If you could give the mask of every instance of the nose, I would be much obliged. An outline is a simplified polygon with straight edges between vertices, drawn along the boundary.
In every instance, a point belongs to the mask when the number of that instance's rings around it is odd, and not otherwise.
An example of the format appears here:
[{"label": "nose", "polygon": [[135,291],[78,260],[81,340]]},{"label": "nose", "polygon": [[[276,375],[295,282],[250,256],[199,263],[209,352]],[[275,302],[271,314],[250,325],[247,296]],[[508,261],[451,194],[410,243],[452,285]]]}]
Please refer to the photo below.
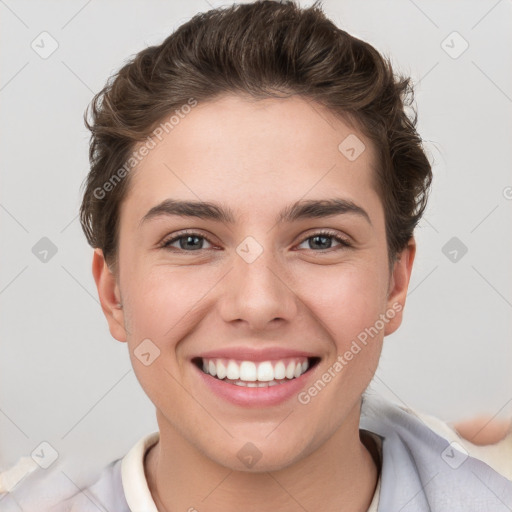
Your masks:
[{"label": "nose", "polygon": [[297,315],[298,307],[298,298],[291,287],[289,270],[278,262],[270,250],[266,250],[254,261],[249,263],[237,255],[234,259],[234,268],[227,274],[222,292],[220,311],[223,320],[229,323],[243,323],[252,331],[260,331],[278,327],[286,321],[290,321]]}]

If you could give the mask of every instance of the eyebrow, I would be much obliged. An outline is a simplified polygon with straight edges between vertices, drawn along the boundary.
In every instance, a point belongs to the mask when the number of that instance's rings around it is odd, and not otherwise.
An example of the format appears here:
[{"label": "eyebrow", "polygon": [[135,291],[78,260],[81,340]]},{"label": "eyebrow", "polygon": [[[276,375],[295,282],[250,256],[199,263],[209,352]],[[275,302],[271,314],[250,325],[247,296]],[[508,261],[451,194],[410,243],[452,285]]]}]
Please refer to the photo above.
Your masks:
[{"label": "eyebrow", "polygon": [[[279,213],[277,223],[285,222],[289,223],[303,219],[320,218],[343,214],[352,214],[363,218],[372,226],[369,215],[365,210],[351,201],[339,198],[298,201],[286,207]],[[235,216],[232,210],[216,203],[197,201],[184,201],[172,199],[166,199],[149,210],[141,220],[140,225],[154,218],[162,216],[176,216],[200,218],[230,224],[235,224]]]}]

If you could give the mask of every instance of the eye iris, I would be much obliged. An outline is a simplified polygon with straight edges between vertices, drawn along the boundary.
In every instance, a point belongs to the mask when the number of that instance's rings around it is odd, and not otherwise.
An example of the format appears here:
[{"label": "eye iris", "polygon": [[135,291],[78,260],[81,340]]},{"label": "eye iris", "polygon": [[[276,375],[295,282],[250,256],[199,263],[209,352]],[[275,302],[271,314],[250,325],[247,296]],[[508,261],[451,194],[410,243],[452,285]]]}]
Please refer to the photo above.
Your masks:
[{"label": "eye iris", "polygon": [[[179,242],[180,244],[180,248],[183,249],[191,248],[195,250],[196,249],[201,249],[202,247],[202,238],[194,235],[191,235],[187,236],[181,237]],[[197,243],[190,245],[186,245],[192,240],[193,240]]]},{"label": "eye iris", "polygon": [[[316,241],[317,240],[321,239],[323,241],[319,244],[321,245],[320,249],[325,249],[330,248],[331,244],[332,241],[330,236],[322,235],[316,235],[311,238],[311,239]],[[317,244],[314,242],[311,244],[313,246]]]}]

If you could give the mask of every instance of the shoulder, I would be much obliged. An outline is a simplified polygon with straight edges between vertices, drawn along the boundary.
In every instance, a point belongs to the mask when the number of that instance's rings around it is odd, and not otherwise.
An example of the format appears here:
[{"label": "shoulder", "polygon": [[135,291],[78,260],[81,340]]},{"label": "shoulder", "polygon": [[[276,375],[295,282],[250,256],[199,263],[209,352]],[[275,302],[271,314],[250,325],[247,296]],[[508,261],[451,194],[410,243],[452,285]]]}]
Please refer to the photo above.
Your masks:
[{"label": "shoulder", "polygon": [[92,512],[105,511],[128,512],[132,509],[137,510],[156,510],[146,481],[144,469],[144,457],[148,449],[160,440],[157,431],[142,437],[128,452],[123,458],[116,459],[90,477],[83,477],[84,481],[74,481],[68,474],[62,464],[57,463],[49,469],[43,470],[29,457],[23,457],[15,466],[0,474],[0,508],[2,512],[76,512]]},{"label": "shoulder", "polygon": [[[512,428],[507,432],[500,432],[496,439],[485,444],[472,442],[461,435],[456,427],[436,417],[415,411],[415,413],[427,426],[440,435],[451,442],[459,444],[470,455],[484,462],[512,482]],[[483,430],[485,425],[476,428]]]},{"label": "shoulder", "polygon": [[126,501],[121,476],[121,467],[122,459],[114,460],[102,470],[100,475],[93,484],[83,489],[78,489],[74,494],[51,509],[47,512],[96,512],[99,510],[114,510],[117,512],[131,512]]},{"label": "shoulder", "polygon": [[55,512],[98,512],[98,510],[114,510],[118,512],[131,512],[126,502],[121,479],[121,459],[113,461],[89,479],[89,483],[82,485],[74,481],[59,467],[49,470],[36,469],[25,476],[17,485],[0,495],[0,509],[4,512]]},{"label": "shoulder", "polygon": [[380,436],[382,440],[382,477],[379,510],[426,511],[486,511],[490,510],[494,512],[510,510],[506,504],[512,503],[512,482],[479,457],[472,447],[460,441],[460,437],[445,423],[435,418],[420,414],[409,408],[399,406],[377,395],[367,394],[364,398],[361,413],[361,427]]}]

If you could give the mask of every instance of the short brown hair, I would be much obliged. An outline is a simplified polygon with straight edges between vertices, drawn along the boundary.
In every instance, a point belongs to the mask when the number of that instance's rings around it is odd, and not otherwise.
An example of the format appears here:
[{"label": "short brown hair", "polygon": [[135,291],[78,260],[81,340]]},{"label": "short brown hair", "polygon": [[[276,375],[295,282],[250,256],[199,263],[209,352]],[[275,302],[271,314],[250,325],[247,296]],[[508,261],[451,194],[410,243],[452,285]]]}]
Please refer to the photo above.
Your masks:
[{"label": "short brown hair", "polygon": [[[431,168],[416,130],[417,114],[412,105],[414,96],[410,78],[395,75],[390,61],[369,44],[352,36],[334,25],[325,15],[318,1],[309,8],[301,8],[293,2],[258,1],[250,4],[239,4],[198,14],[181,26],[159,45],[144,49],[118,71],[94,98],[85,117],[91,136],[89,153],[91,169],[84,183],[84,194],[80,212],[81,224],[90,246],[102,249],[107,262],[115,266],[117,255],[119,207],[126,193],[130,177],[114,181],[137,145],[148,137],[162,119],[194,98],[197,102],[212,100],[224,93],[245,94],[257,99],[298,95],[317,102],[349,122],[355,122],[362,132],[374,143],[377,150],[377,183],[385,213],[387,243],[390,262],[406,246],[425,208],[432,177]],[[404,112],[407,105],[414,114],[412,119]],[[98,193],[109,182],[108,193]]]}]

